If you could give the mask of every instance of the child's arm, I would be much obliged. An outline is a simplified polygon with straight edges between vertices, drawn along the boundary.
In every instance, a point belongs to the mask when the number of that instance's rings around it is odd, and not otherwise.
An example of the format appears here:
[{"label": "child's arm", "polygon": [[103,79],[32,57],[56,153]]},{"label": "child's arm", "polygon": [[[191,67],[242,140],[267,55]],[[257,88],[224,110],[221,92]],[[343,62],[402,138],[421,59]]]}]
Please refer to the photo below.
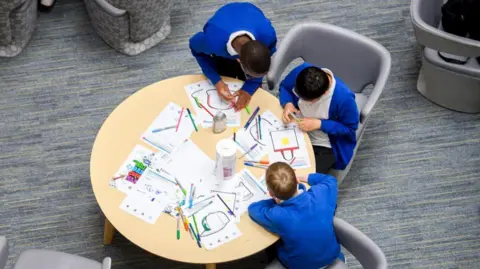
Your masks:
[{"label": "child's arm", "polygon": [[268,200],[264,200],[253,203],[248,207],[248,210],[250,218],[270,232],[275,233],[277,233],[277,231],[273,224],[271,217],[272,213],[271,211],[272,209],[276,204],[276,202],[272,199],[266,199]]},{"label": "child's arm", "polygon": [[335,207],[337,199],[338,193],[338,183],[335,177],[329,175],[317,173],[313,173],[308,176],[308,184],[312,187],[308,190],[318,197],[328,198],[328,201],[331,202],[331,206]]},{"label": "child's arm", "polygon": [[260,88],[262,83],[263,77],[259,78],[251,78],[246,80],[242,87],[242,89],[252,95],[256,92],[257,89]]},{"label": "child's arm", "polygon": [[354,97],[353,92],[351,98],[345,99],[343,103],[341,104],[338,119],[322,119],[320,129],[324,132],[329,135],[338,136],[342,136],[351,135],[355,136],[355,131],[357,130],[359,122],[359,114],[357,106]]},{"label": "child's arm", "polygon": [[222,79],[216,70],[215,66],[211,58],[207,53],[207,48],[205,39],[205,35],[203,32],[199,32],[190,39],[189,44],[192,54],[196,59],[204,74],[214,85]]}]

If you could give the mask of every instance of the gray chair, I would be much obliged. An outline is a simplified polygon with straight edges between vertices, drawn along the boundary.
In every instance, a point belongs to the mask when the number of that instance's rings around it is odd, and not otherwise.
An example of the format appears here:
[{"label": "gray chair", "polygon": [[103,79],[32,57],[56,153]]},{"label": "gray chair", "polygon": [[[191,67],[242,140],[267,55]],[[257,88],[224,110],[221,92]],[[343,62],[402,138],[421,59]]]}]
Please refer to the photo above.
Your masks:
[{"label": "gray chair", "polygon": [[26,45],[34,32],[37,14],[37,0],[0,0],[0,57],[12,57],[18,55]]},{"label": "gray chair", "polygon": [[[410,8],[411,18],[417,41],[421,45],[422,65],[417,83],[417,89],[424,96],[435,103],[452,110],[470,113],[476,113],[480,112],[480,65],[474,57],[480,56],[480,42],[444,32],[440,27],[441,17],[441,7],[444,1],[442,0],[412,0]],[[438,54],[438,51],[460,56],[471,57],[466,64],[462,65],[445,62]]]},{"label": "gray chair", "polygon": [[[373,108],[377,102],[386,84],[391,68],[391,55],[383,46],[368,38],[352,31],[328,24],[316,22],[308,22],[295,25],[286,35],[280,44],[273,58],[270,70],[267,76],[267,81],[270,89],[274,89],[277,84],[279,84],[282,73],[291,61],[298,58],[315,65],[328,68],[346,83],[355,94],[356,102],[360,112],[360,123],[357,132],[357,146],[351,161],[344,170],[336,170],[332,169],[328,172],[337,178],[340,185],[350,168],[365,128],[366,122]],[[363,90],[369,85],[373,85],[373,89],[368,97]]]},{"label": "gray chair", "polygon": [[101,38],[109,45],[116,50],[129,55],[136,55],[156,45],[168,36],[171,32],[170,19],[170,14],[174,1],[169,0],[85,0],[86,7],[94,29]]},{"label": "gray chair", "polygon": [[[111,269],[111,259],[108,257],[104,259],[102,263],[91,260],[78,256],[55,251],[45,250],[28,250],[21,253],[17,260],[13,269],[90,269]],[[0,269],[5,267],[8,257],[8,243],[6,238],[0,235]]]},{"label": "gray chair", "polygon": [[[340,244],[347,250],[357,259],[364,269],[388,269],[387,261],[385,256],[381,249],[368,237],[360,231],[342,219],[334,218],[334,225],[336,234]],[[341,261],[337,259],[334,263],[324,268],[326,269],[348,269],[348,266]],[[266,269],[284,269],[284,267],[276,260],[266,267]]]}]

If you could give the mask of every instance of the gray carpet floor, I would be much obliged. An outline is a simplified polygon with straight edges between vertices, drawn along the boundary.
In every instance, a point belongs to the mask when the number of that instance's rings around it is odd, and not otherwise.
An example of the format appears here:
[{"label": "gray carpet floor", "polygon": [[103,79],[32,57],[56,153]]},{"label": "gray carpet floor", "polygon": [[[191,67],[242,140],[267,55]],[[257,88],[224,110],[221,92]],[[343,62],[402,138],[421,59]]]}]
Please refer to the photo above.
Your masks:
[{"label": "gray carpet floor", "polygon": [[[0,58],[0,166],[2,174],[0,181],[0,234],[8,236],[11,250],[8,269],[23,250],[33,248],[55,249],[99,260],[106,256],[113,257],[113,268],[202,268],[197,265],[183,264],[150,255],[117,234],[113,245],[102,246],[103,218],[92,192],[89,175],[90,152],[96,134],[109,113],[128,96],[147,85],[169,77],[201,72],[188,49],[188,38],[202,27],[207,18],[225,1],[201,0],[178,0],[172,12],[172,33],[165,41],[141,55],[131,57],[116,53],[94,33],[82,0],[60,0],[51,13],[39,15],[37,28],[29,44],[19,56],[11,59]],[[337,215],[359,228],[376,242],[385,253],[391,268],[480,268],[480,115],[461,114],[438,107],[422,97],[415,88],[420,63],[418,50],[410,23],[407,0],[330,0],[312,1],[260,0],[255,2],[271,18],[280,40],[296,22],[308,20],[327,22],[354,30],[378,41],[390,51],[393,59],[391,76],[384,92],[370,119],[358,153],[349,175],[340,188],[340,197]],[[219,266],[219,268],[264,268],[265,255],[260,253],[251,257]],[[360,268],[350,255],[351,268]]]}]

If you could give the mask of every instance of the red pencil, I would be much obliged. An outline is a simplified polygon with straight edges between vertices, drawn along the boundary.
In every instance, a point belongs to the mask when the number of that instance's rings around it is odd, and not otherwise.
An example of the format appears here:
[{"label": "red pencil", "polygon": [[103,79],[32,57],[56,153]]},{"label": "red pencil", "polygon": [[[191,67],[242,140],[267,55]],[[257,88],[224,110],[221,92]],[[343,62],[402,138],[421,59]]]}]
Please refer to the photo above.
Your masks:
[{"label": "red pencil", "polygon": [[294,162],[296,158],[295,156],[290,163],[289,165],[292,165]]},{"label": "red pencil", "polygon": [[179,125],[183,115],[184,110],[183,106],[177,123],[176,128],[176,132],[178,132]]},{"label": "red pencil", "polygon": [[202,105],[204,104],[199,103],[200,106],[208,113],[213,117],[215,116],[204,106]]}]

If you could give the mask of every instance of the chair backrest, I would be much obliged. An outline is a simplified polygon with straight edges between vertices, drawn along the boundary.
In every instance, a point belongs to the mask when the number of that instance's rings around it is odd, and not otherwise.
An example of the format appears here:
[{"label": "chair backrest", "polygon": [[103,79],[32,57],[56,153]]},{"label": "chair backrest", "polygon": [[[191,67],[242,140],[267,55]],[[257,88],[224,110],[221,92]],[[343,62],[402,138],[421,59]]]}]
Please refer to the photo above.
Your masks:
[{"label": "chair backrest", "polygon": [[340,244],[343,246],[359,261],[363,268],[368,269],[387,269],[387,262],[386,258],[384,254],[381,250],[373,241],[360,231],[350,224],[343,220],[338,218],[334,218],[334,225],[336,234]]},{"label": "chair backrest", "polygon": [[281,40],[279,47],[273,58],[270,70],[267,76],[268,85],[272,89],[277,85],[283,72],[290,62],[295,59],[301,58],[305,61],[320,67],[327,67],[347,84],[351,90],[358,93],[363,91],[366,86],[373,84],[374,88],[364,108],[360,111],[361,117],[363,123],[381,94],[390,73],[391,59],[389,52],[383,46],[368,38],[352,31],[332,25],[318,22],[304,22],[296,25],[290,29],[283,40]]},{"label": "chair backrest", "polygon": [[5,266],[7,262],[9,253],[8,248],[8,243],[6,237],[2,236],[0,236],[0,269],[4,269]]},{"label": "chair backrest", "polygon": [[[23,4],[25,6],[28,2],[25,0],[2,0],[0,3],[0,45],[7,45],[11,43],[12,37],[11,14],[13,12]],[[33,0],[27,0],[30,1],[35,1]]]},{"label": "chair backrest", "polygon": [[475,40],[450,34],[440,29],[439,28],[442,14],[441,13],[441,8],[445,0],[412,0],[410,8],[411,18],[417,41],[421,45],[432,49],[461,56],[465,56],[469,57],[480,56],[480,42]]}]

